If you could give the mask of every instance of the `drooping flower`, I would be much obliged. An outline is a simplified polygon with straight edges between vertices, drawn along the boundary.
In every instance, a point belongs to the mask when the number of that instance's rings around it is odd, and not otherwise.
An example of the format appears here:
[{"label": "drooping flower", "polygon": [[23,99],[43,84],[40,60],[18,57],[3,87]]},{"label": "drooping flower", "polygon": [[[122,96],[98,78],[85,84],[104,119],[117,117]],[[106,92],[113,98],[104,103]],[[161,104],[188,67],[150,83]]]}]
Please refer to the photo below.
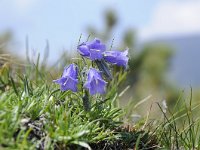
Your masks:
[{"label": "drooping flower", "polygon": [[62,77],[56,80],[54,80],[52,81],[58,84],[60,84],[60,87],[61,91],[71,90],[71,91],[75,92],[77,91],[78,77],[78,69],[76,65],[75,64],[71,64],[67,67],[65,67],[63,72]]},{"label": "drooping flower", "polygon": [[91,59],[92,60],[101,60],[103,58],[103,54],[102,53],[106,50],[106,46],[104,44],[103,45],[99,39],[95,38],[93,41],[89,42],[82,43],[82,44],[78,46],[78,52],[83,56]]},{"label": "drooping flower", "polygon": [[100,59],[102,60],[95,60],[95,62],[98,68],[105,76],[108,80],[112,80],[112,75],[107,64],[104,59]]},{"label": "drooping flower", "polygon": [[116,65],[121,66],[127,67],[128,62],[128,58],[129,59],[127,55],[128,55],[128,50],[123,51],[125,52],[117,51],[105,51],[104,54],[104,59],[108,62]]},{"label": "drooping flower", "polygon": [[84,87],[88,89],[90,94],[93,95],[97,93],[102,94],[106,93],[105,92],[105,90],[107,82],[102,79],[100,72],[99,72],[95,69],[94,68],[90,68],[90,69],[87,76],[87,80],[85,84],[84,83]]}]

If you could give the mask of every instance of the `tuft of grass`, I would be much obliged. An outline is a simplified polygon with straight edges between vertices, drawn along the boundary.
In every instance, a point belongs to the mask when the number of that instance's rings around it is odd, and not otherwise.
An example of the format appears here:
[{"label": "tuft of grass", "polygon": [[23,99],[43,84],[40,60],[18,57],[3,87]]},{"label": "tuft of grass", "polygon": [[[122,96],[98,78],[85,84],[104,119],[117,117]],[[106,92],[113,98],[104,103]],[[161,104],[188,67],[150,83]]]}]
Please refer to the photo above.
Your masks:
[{"label": "tuft of grass", "polygon": [[[156,138],[151,138],[149,132],[134,129],[133,127],[123,128],[123,119],[126,111],[120,108],[118,100],[120,95],[126,91],[120,92],[118,88],[125,79],[127,74],[120,68],[115,68],[117,72],[114,75],[113,79],[109,84],[107,88],[107,94],[103,96],[98,95],[92,96],[88,95],[82,96],[85,91],[78,86],[80,92],[76,93],[70,92],[72,91],[61,92],[58,86],[52,83],[55,75],[55,69],[51,68],[51,73],[47,70],[50,70],[42,64],[40,66],[39,61],[40,57],[38,55],[36,63],[29,62],[29,64],[20,68],[14,69],[5,65],[1,69],[0,83],[0,149],[85,149],[101,149],[107,147],[107,149],[117,148],[120,149],[126,149],[134,147],[137,149],[142,148],[150,149],[151,146],[156,144]],[[79,61],[82,60],[78,58],[73,60],[84,70],[85,65]],[[86,60],[83,61],[88,65],[94,65]],[[80,74],[79,78],[83,78]]]},{"label": "tuft of grass", "polygon": [[[40,58],[39,54],[35,63],[29,61],[29,64],[14,69],[11,64],[6,63],[0,67],[0,149],[90,149],[137,149],[135,150],[144,149],[200,149],[200,123],[199,118],[193,115],[194,111],[199,108],[200,104],[192,104],[192,89],[189,103],[180,96],[173,109],[163,110],[163,107],[158,103],[162,116],[160,120],[157,119],[153,122],[148,120],[148,115],[146,119],[142,118],[137,124],[125,126],[123,121],[131,117],[133,110],[143,104],[149,97],[135,104],[130,103],[125,110],[119,107],[119,98],[129,87],[119,90],[120,85],[126,78],[127,73],[121,68],[113,68],[113,80],[108,84],[107,93],[103,96],[97,95],[93,96],[87,95],[81,85],[78,87],[80,92],[76,93],[69,91],[61,92],[58,86],[51,82],[59,71],[54,68],[49,68],[44,64],[40,64]],[[86,60],[80,61],[83,58],[77,58],[72,61],[77,64],[84,70],[86,65],[95,65]],[[83,81],[81,74],[79,74],[80,81]]]},{"label": "tuft of grass", "polygon": [[199,103],[195,104],[192,104],[192,89],[191,91],[191,95],[189,101],[189,102],[184,100],[184,98],[180,96],[180,98],[178,99],[176,104],[172,110],[168,109],[168,113],[165,112],[160,104],[158,104],[159,107],[163,115],[163,119],[159,122],[157,123],[156,134],[158,138],[158,140],[164,149],[200,149],[200,122],[199,117],[195,117],[193,113],[194,113],[195,110],[199,108],[200,104]]},{"label": "tuft of grass", "polygon": [[[39,64],[39,56],[38,56],[36,65],[31,63],[23,68],[18,70],[13,70],[5,65],[1,67],[0,86],[1,86],[0,93],[0,149],[67,149],[76,145],[90,149],[91,149],[89,143],[96,143],[100,141],[108,141],[118,139],[119,135],[113,130],[122,124],[121,119],[123,114],[123,110],[115,105],[119,95],[115,92],[110,92],[109,96],[100,97],[99,95],[85,97],[89,101],[91,106],[89,111],[85,111],[84,104],[84,98],[82,93],[74,93],[70,91],[62,92],[58,89],[58,86],[52,83],[52,79],[47,68]],[[110,91],[117,91],[112,89],[110,84]],[[81,89],[80,92],[84,92]]]}]

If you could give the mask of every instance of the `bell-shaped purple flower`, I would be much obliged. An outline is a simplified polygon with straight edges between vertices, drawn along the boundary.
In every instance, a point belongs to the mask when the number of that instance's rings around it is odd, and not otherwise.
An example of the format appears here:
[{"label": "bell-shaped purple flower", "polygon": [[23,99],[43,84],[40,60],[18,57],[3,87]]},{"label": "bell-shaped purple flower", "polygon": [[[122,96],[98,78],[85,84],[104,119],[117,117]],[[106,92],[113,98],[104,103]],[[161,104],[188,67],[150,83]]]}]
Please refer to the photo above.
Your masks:
[{"label": "bell-shaped purple flower", "polygon": [[71,90],[71,91],[75,92],[77,91],[78,77],[78,69],[76,65],[75,64],[71,64],[67,67],[65,67],[63,72],[62,77],[56,80],[54,80],[52,81],[58,84],[60,84],[60,87],[61,91]]},{"label": "bell-shaped purple flower", "polygon": [[121,66],[127,67],[128,62],[128,58],[129,59],[127,55],[128,55],[128,50],[123,51],[125,52],[117,51],[108,51],[104,52],[104,59],[108,62],[116,65]]},{"label": "bell-shaped purple flower", "polygon": [[102,79],[100,72],[99,72],[95,69],[94,68],[90,68],[90,69],[87,76],[87,80],[85,84],[84,83],[84,87],[88,89],[90,94],[93,95],[97,93],[102,94],[106,93],[105,92],[105,90],[107,82]]},{"label": "bell-shaped purple flower", "polygon": [[104,44],[103,45],[99,39],[95,38],[93,41],[89,42],[82,43],[82,44],[78,46],[78,52],[83,56],[91,59],[92,60],[101,60],[103,58],[103,54],[102,53],[106,50],[106,46]]}]

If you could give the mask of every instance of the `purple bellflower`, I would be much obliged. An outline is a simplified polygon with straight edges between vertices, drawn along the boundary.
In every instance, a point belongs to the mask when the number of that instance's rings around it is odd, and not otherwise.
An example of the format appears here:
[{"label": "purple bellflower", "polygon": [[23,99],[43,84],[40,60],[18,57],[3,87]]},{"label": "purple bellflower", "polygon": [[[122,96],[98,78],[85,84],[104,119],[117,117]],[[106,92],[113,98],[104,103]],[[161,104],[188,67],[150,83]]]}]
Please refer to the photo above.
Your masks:
[{"label": "purple bellflower", "polygon": [[124,66],[126,68],[128,63],[128,59],[129,59],[127,55],[128,55],[128,50],[123,51],[125,52],[117,51],[108,51],[104,52],[104,58],[107,62],[120,66]]},{"label": "purple bellflower", "polygon": [[107,82],[102,79],[100,72],[99,72],[95,69],[94,68],[90,68],[90,70],[89,70],[86,83],[85,82],[84,87],[88,89],[91,96],[92,95],[93,95],[97,93],[102,94],[106,93],[105,92],[105,90]]},{"label": "purple bellflower", "polygon": [[78,52],[83,56],[91,59],[92,60],[101,60],[103,58],[103,54],[102,53],[106,50],[106,46],[104,44],[103,45],[99,39],[95,38],[93,41],[89,42],[82,43],[82,44],[78,46]]},{"label": "purple bellflower", "polygon": [[60,84],[60,88],[62,92],[63,91],[70,90],[74,92],[77,92],[78,76],[78,69],[76,65],[75,64],[71,64],[67,67],[65,67],[63,72],[62,77],[56,80],[54,80],[52,81],[58,84]]}]

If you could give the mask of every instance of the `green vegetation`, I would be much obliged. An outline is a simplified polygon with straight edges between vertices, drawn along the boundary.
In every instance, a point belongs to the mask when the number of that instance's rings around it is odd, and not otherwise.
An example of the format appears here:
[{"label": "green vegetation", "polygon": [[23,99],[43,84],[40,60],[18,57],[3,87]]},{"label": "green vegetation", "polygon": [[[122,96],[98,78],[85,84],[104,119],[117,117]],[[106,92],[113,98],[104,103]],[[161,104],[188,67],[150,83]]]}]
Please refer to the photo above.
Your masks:
[{"label": "green vegetation", "polygon": [[[193,111],[195,112],[199,107],[199,103],[192,104],[192,94],[190,97],[190,101],[184,100],[184,96],[181,95],[174,106],[169,108],[165,104],[159,103],[155,104],[160,111],[160,115],[153,120],[149,118],[150,112],[147,111],[147,115],[142,117],[136,122],[132,116],[134,109],[139,108],[147,102],[148,98],[136,103],[131,102],[124,108],[120,108],[120,100],[127,91],[127,88],[122,88],[128,74],[120,68],[113,68],[113,79],[107,87],[107,93],[102,98],[100,95],[85,97],[81,97],[82,93],[74,93],[70,91],[61,92],[58,86],[51,81],[59,76],[53,72],[61,74],[61,70],[57,71],[54,67],[49,68],[40,63],[39,56],[35,63],[30,61],[26,66],[22,65],[16,67],[17,63],[7,62],[5,60],[0,70],[1,75],[0,78],[0,149],[91,149],[126,149],[130,148],[141,149],[199,149],[200,145],[199,118],[193,115]],[[71,59],[80,66],[84,67],[80,58]],[[84,100],[86,97],[90,103],[90,110],[86,110],[87,104]]]},{"label": "green vegetation", "polygon": [[[37,63],[35,64],[28,64],[27,66],[17,70],[10,63],[10,67],[4,64],[1,68],[0,86],[1,84],[0,97],[0,143],[1,149],[71,149],[83,147],[90,149],[90,147],[95,147],[100,149],[107,144],[111,146],[117,146],[116,143],[123,149],[131,146],[136,147],[148,147],[153,145],[156,146],[156,142],[155,138],[149,139],[150,133],[142,130],[137,130],[132,127],[123,127],[123,121],[125,113],[123,109],[119,108],[118,103],[120,93],[117,92],[117,88],[127,75],[123,71],[116,73],[114,79],[107,88],[107,94],[103,97],[98,95],[94,96],[90,96],[87,98],[91,104],[89,112],[85,110],[84,97],[80,97],[81,93],[74,93],[70,91],[61,92],[57,85],[52,82],[51,74],[43,66]],[[141,145],[140,139],[145,141],[145,145]]]}]

